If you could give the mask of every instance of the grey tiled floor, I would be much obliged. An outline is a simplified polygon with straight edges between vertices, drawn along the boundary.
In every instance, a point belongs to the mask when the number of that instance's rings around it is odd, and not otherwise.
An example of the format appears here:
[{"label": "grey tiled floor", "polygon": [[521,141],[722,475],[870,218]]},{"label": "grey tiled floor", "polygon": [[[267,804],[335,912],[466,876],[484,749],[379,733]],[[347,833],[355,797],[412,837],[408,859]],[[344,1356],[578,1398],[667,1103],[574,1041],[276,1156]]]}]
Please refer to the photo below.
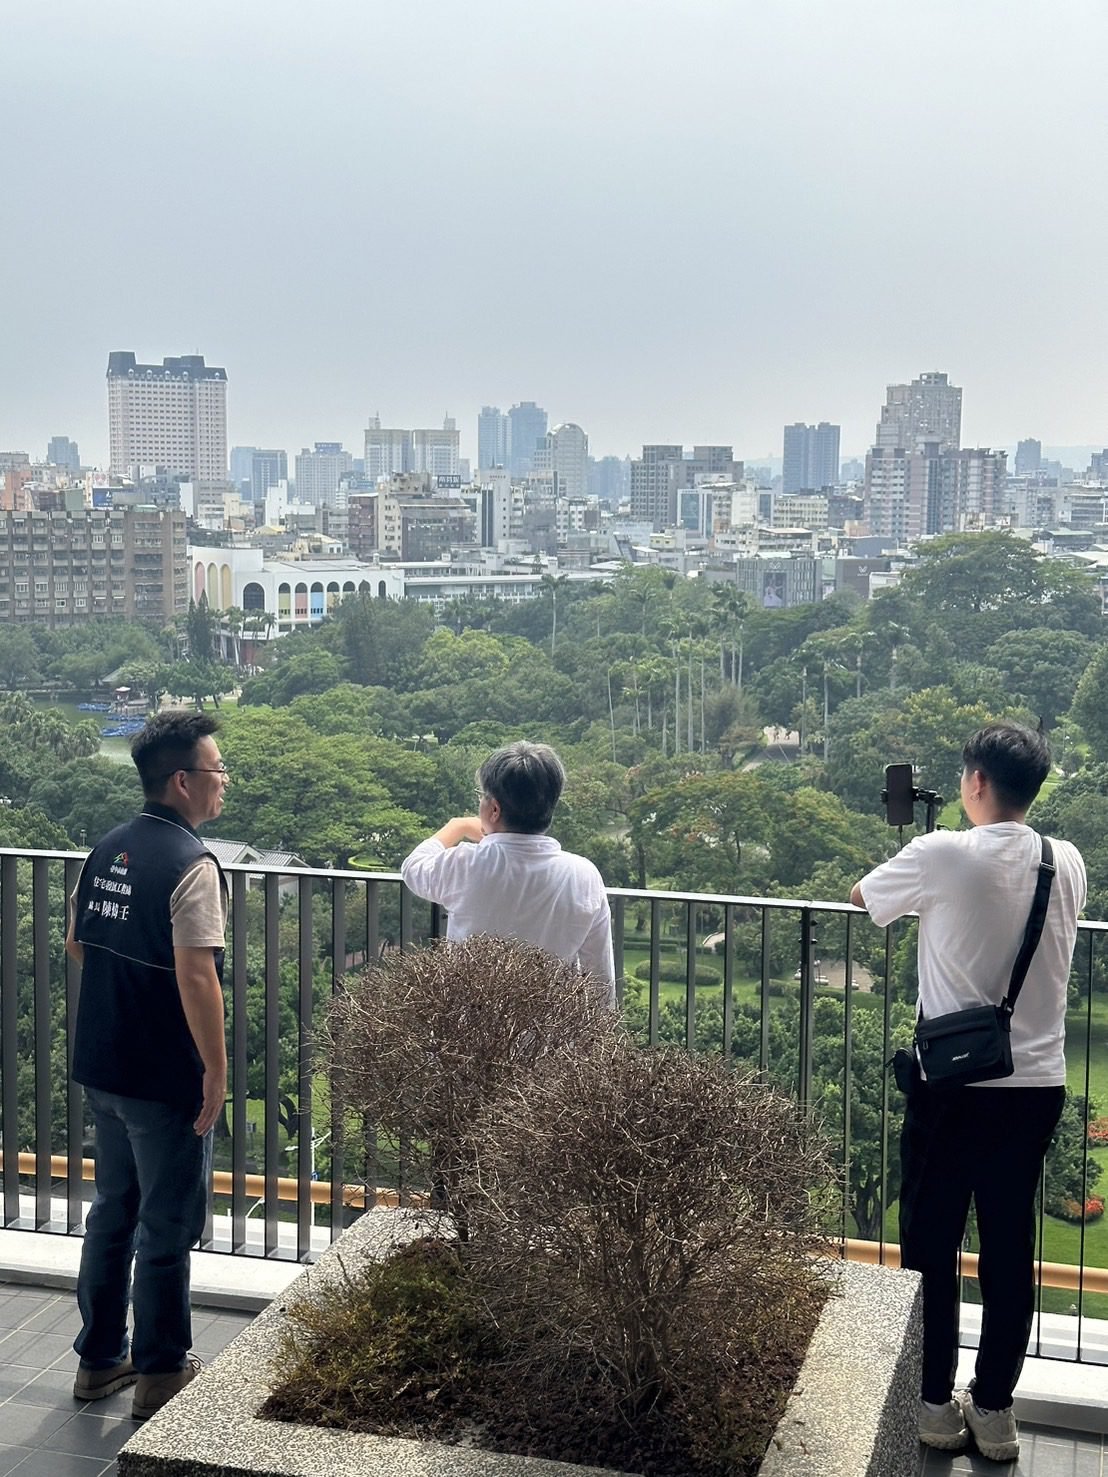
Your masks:
[{"label": "grey tiled floor", "polygon": [[[71,1391],[77,1360],[71,1345],[80,1323],[73,1294],[0,1283],[0,1477],[96,1477],[117,1472],[115,1455],[137,1427],[128,1414],[133,1393],[129,1388],[94,1403],[75,1403]],[[969,1452],[951,1455],[921,1449],[920,1477],[944,1477],[950,1474],[989,1473],[1009,1477],[1108,1477],[1108,1455],[1103,1438],[1049,1428],[1025,1427],[1021,1428],[1022,1453],[1018,1464],[995,1464]],[[206,1360],[214,1357],[250,1320],[253,1315],[197,1309],[193,1316],[194,1351]]]},{"label": "grey tiled floor", "polygon": [[1103,1436],[1072,1432],[1049,1427],[1036,1427],[1020,1424],[1021,1455],[1017,1462],[1001,1464],[984,1459],[972,1451],[953,1454],[921,1449],[920,1477],[943,1477],[947,1474],[991,1474],[995,1477],[1108,1477],[1108,1454]]},{"label": "grey tiled floor", "polygon": [[[0,1477],[95,1477],[116,1472],[116,1453],[137,1428],[129,1413],[133,1390],[128,1388],[93,1403],[74,1402],[71,1389],[78,1359],[71,1346],[80,1323],[73,1294],[0,1283]],[[252,1315],[200,1309],[193,1313],[194,1351],[205,1360],[212,1358],[251,1320]]]}]

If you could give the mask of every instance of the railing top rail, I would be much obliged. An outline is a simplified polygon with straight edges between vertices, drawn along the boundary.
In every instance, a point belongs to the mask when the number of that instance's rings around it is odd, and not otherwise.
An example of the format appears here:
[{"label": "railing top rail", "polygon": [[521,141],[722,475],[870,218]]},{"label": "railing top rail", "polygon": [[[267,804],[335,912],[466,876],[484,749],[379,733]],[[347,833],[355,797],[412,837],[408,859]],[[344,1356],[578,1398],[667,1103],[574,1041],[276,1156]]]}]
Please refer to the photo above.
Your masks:
[{"label": "railing top rail", "polygon": [[[610,887],[606,890],[610,898],[674,901],[718,907],[724,905],[753,907],[785,911],[812,909],[825,912],[868,916],[848,902],[825,900],[690,892],[671,890]],[[283,867],[253,863],[225,863],[224,871],[260,876],[304,877],[347,881],[400,883],[403,879],[398,871],[376,871],[298,866]],[[83,860],[88,851],[0,847],[0,857],[13,856],[20,860],[45,859],[63,861],[77,858]],[[1108,933],[1108,921],[1078,920],[1078,930]]]},{"label": "railing top rail", "polygon": [[707,893],[696,893],[658,889],[613,888],[607,888],[609,898],[659,899],[669,901],[702,903],[707,906],[733,905],[764,908],[774,908],[791,911],[804,908],[846,913],[865,913],[850,903],[814,900]]}]

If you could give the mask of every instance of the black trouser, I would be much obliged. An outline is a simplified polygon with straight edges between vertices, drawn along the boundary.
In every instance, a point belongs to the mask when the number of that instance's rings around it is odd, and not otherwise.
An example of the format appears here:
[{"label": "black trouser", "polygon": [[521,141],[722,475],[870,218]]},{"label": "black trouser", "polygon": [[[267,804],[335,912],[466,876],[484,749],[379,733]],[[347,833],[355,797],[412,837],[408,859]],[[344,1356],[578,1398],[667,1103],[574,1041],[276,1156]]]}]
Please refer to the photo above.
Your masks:
[{"label": "black trouser", "polygon": [[923,1273],[924,1335],[922,1399],[940,1404],[951,1398],[956,1370],[959,1310],[957,1264],[971,1199],[975,1202],[980,1245],[978,1276],[983,1306],[981,1339],[976,1363],[975,1398],[981,1409],[1003,1409],[1010,1405],[1026,1352],[1034,1310],[1035,1199],[1043,1160],[1064,1103],[1064,1087],[967,1087],[937,1092],[923,1083],[909,1095],[901,1140],[900,1240],[903,1266]]}]

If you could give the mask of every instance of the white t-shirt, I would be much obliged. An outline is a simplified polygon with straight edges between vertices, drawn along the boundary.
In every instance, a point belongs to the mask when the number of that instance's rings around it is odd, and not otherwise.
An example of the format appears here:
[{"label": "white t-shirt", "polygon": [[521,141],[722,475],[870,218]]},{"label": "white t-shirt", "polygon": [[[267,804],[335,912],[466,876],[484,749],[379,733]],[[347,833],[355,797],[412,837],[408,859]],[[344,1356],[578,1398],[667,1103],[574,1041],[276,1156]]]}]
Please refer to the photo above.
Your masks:
[{"label": "white t-shirt", "polygon": [[[919,1004],[926,1019],[987,1003],[999,1004],[1007,989],[1031,908],[1041,853],[1040,835],[1023,823],[1004,822],[957,832],[940,831],[917,838],[861,880],[860,887],[867,911],[881,928],[910,912],[919,914]],[[1012,1016],[1011,1035],[1014,1075],[977,1085],[993,1087],[1065,1085],[1065,1009],[1077,920],[1086,900],[1086,874],[1081,855],[1071,843],[1052,839],[1055,869],[1046,922]]]},{"label": "white t-shirt", "polygon": [[558,841],[546,835],[498,832],[487,835],[478,843],[463,843],[448,849],[433,837],[417,846],[400,866],[403,880],[414,893],[441,905],[449,912],[447,938],[455,941],[481,933],[530,942],[610,983],[609,1003],[614,1005],[614,966],[610,912],[603,880],[597,868],[588,859],[563,851]]}]

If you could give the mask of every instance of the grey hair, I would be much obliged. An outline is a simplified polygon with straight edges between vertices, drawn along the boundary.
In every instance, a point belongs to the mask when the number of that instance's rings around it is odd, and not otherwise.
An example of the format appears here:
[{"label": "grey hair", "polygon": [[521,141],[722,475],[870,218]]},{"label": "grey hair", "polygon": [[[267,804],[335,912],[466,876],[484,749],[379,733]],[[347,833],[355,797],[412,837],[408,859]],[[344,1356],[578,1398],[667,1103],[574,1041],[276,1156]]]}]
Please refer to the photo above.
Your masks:
[{"label": "grey hair", "polygon": [[478,771],[477,780],[482,791],[499,804],[504,823],[508,830],[525,833],[543,833],[548,829],[565,783],[565,770],[556,752],[546,744],[519,741],[496,751],[485,760]]}]

